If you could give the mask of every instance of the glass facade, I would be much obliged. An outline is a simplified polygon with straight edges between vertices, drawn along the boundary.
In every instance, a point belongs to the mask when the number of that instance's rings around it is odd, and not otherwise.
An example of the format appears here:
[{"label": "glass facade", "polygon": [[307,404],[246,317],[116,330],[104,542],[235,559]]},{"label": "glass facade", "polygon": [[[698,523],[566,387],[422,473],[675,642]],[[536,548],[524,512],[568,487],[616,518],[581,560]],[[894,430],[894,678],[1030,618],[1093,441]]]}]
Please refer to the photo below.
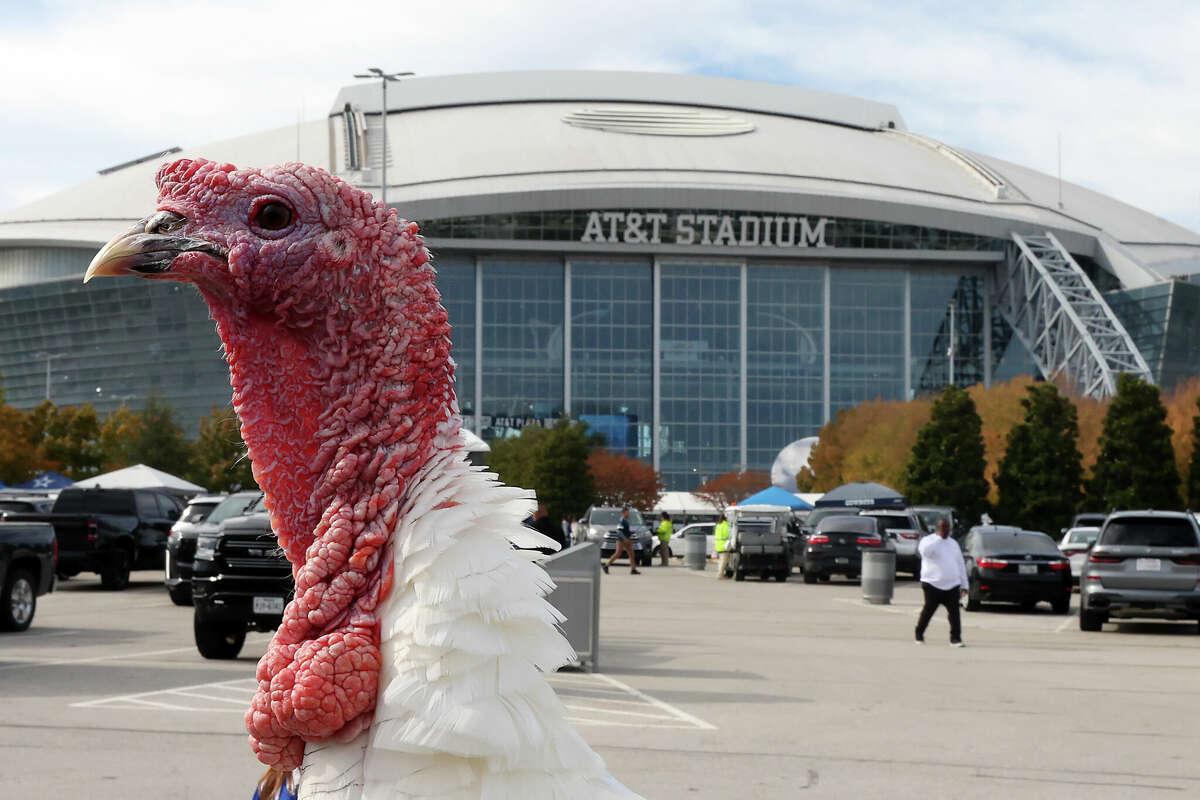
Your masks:
[{"label": "glass facade", "polygon": [[771,464],[782,447],[819,429],[824,421],[824,355],[825,341],[824,298],[827,272],[826,268],[793,264],[751,264],[747,274],[747,439],[749,465],[760,469]]},{"label": "glass facade", "polygon": [[[610,448],[657,465],[669,489],[682,490],[739,467],[767,470],[781,447],[817,432],[836,410],[877,398],[895,399],[938,390],[950,379],[947,351],[954,340],[954,382],[965,386],[985,379],[986,338],[990,329],[993,380],[1030,370],[1031,360],[992,307],[990,325],[986,325],[989,260],[913,263],[882,253],[876,258],[830,259],[818,249],[771,257],[710,251],[694,256],[600,248],[592,254],[474,249],[466,242],[441,244],[435,263],[452,330],[457,393],[467,426],[486,439],[515,436],[527,425],[548,425],[566,413],[604,435]],[[152,391],[163,394],[189,435],[210,408],[229,404],[228,374],[207,308],[190,285],[129,279],[78,282],[92,254],[89,250],[23,248],[0,252],[0,370],[5,401],[28,409],[46,397],[46,365],[50,366],[50,397],[61,406],[93,401],[102,414],[124,403],[139,408]],[[1134,327],[1161,341],[1166,309],[1200,308],[1199,286],[1185,304],[1157,289],[1110,296]],[[1182,357],[1159,357],[1159,370]]]},{"label": "glass facade", "polygon": [[739,466],[742,461],[740,447],[741,411],[741,267],[716,263],[667,263],[661,264],[660,383],[660,470],[669,485],[690,488]]},{"label": "glass facade", "polygon": [[561,259],[536,256],[485,256],[480,259],[484,302],[483,326],[482,371],[485,390],[480,422],[481,436],[486,439],[517,436],[523,426],[551,421],[564,413],[563,380],[564,356],[564,271]]},{"label": "glass facade", "polygon": [[654,315],[652,266],[650,260],[604,260],[571,261],[571,337],[570,366],[571,417],[587,422],[590,429],[604,435],[609,450],[648,460],[652,457],[653,369],[652,348]]}]

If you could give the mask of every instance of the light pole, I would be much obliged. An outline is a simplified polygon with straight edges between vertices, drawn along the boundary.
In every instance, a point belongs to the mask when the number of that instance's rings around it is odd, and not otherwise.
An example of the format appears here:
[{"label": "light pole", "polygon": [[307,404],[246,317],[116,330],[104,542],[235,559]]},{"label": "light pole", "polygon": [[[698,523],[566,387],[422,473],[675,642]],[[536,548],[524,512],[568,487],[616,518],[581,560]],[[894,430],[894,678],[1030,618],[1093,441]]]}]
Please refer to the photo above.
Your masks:
[{"label": "light pole", "polygon": [[955,385],[955,368],[956,326],[955,318],[956,302],[956,298],[951,298],[948,303],[949,319],[949,346],[947,350],[947,355],[949,362],[949,385]]},{"label": "light pole", "polygon": [[67,354],[60,353],[55,355],[44,351],[35,354],[35,357],[41,358],[45,358],[46,362],[45,387],[45,401],[51,401],[52,389],[52,363],[54,359],[63,357]]},{"label": "light pole", "polygon": [[354,75],[355,78],[366,79],[378,78],[381,83],[382,154],[381,159],[381,199],[384,205],[387,206],[387,171],[386,167],[387,153],[387,117],[388,113],[387,100],[387,85],[389,81],[397,81],[400,77],[413,76],[414,72],[404,72],[386,73],[377,67],[369,67],[367,73],[359,73]]}]

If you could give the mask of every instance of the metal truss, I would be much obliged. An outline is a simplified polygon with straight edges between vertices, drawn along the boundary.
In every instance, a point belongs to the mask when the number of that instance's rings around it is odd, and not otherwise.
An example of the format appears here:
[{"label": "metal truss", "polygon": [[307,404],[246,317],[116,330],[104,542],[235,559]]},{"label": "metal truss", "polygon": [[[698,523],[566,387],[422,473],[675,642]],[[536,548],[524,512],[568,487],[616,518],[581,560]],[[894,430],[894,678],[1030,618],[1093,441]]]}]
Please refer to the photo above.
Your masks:
[{"label": "metal truss", "polygon": [[1088,396],[1102,398],[1112,396],[1116,390],[1116,376],[1121,373],[1132,373],[1148,382],[1153,382],[1151,371],[1126,331],[1088,277],[1052,233],[1039,236],[1023,236],[1013,233],[1007,258],[997,271],[997,307],[1048,379],[1063,374]]}]

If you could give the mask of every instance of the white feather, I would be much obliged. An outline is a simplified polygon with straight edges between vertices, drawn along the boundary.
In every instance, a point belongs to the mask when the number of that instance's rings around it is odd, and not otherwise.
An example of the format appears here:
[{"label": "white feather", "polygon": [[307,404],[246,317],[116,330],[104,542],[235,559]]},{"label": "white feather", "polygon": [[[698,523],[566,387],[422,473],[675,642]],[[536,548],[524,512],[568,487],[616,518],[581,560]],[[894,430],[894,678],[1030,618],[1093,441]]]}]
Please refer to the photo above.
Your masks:
[{"label": "white feather", "polygon": [[306,748],[300,788],[301,800],[578,800],[588,798],[638,798],[609,775],[603,763],[567,722],[565,709],[541,675],[575,659],[575,654],[556,626],[564,618],[544,599],[555,584],[534,560],[541,554],[513,547],[558,547],[551,540],[520,524],[533,509],[533,493],[500,485],[494,476],[466,463],[459,449],[436,456],[416,477],[391,538],[395,582],[390,595],[380,606],[382,667],[373,727],[351,742],[311,744]]}]

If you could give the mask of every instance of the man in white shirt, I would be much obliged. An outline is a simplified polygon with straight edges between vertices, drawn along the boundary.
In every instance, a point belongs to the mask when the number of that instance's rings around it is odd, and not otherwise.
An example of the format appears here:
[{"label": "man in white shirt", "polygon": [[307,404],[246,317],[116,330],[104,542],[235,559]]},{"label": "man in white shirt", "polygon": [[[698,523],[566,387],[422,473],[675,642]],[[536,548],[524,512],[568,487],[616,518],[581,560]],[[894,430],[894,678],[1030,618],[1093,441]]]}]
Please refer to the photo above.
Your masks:
[{"label": "man in white shirt", "polygon": [[923,537],[917,548],[921,557],[921,583],[924,594],[924,603],[915,631],[915,641],[924,644],[924,633],[938,605],[944,605],[948,613],[950,628],[950,646],[962,647],[959,600],[960,594],[967,594],[968,580],[961,550],[957,542],[948,536],[950,528],[948,521],[943,519],[937,523],[936,532]]}]

